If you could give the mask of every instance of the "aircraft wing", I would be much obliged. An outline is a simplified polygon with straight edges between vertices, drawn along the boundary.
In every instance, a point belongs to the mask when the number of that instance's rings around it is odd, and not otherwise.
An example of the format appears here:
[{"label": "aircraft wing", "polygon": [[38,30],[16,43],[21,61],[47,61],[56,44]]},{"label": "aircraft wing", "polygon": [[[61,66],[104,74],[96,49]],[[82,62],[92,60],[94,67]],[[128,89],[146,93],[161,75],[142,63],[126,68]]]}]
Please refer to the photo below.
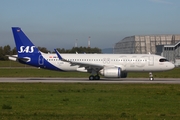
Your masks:
[{"label": "aircraft wing", "polygon": [[60,53],[55,49],[54,49],[58,57],[61,61],[68,62],[72,65],[70,66],[74,66],[78,65],[80,69],[80,67],[85,67],[87,69],[95,69],[98,70],[96,69],[100,70],[105,66],[103,65],[92,63],[85,63],[81,62],[69,61],[61,57]]},{"label": "aircraft wing", "polygon": [[79,67],[88,67],[99,68],[103,68],[105,66],[97,64],[92,63],[94,64],[90,63],[84,63],[78,62],[74,62],[70,61],[72,62],[69,61],[69,64],[70,62],[72,66],[77,65],[79,65]]}]

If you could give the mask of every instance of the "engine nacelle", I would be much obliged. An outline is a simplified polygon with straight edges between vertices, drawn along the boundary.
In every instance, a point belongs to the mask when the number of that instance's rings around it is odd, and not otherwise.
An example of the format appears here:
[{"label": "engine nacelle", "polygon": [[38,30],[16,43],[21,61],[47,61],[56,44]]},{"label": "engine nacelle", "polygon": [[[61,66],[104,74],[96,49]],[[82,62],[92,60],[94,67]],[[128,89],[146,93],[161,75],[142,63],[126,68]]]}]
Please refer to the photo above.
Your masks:
[{"label": "engine nacelle", "polygon": [[119,67],[115,68],[105,68],[99,71],[101,75],[103,75],[105,77],[120,78],[121,76],[121,68]]},{"label": "engine nacelle", "polygon": [[113,68],[105,68],[99,71],[99,73],[105,77],[116,78],[126,78],[127,76],[127,72],[122,72],[121,68],[120,67],[117,67]]}]

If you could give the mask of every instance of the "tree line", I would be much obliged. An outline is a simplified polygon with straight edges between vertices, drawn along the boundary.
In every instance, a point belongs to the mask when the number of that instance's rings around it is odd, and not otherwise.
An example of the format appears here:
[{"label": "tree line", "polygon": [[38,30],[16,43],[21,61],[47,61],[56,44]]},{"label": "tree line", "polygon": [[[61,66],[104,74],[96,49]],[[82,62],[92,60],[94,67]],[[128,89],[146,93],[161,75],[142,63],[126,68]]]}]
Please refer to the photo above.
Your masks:
[{"label": "tree line", "polygon": [[[77,53],[75,52],[80,53],[101,53],[101,49],[97,48],[98,47],[92,48],[88,47],[84,47],[80,46],[82,47],[74,47],[71,49],[57,48],[57,50],[61,53]],[[2,61],[8,60],[8,57],[5,55],[16,55],[17,53],[16,47],[13,48],[13,49],[9,46],[11,45],[6,45],[4,46],[0,46],[0,60],[4,60]],[[48,53],[54,53],[54,51],[51,51],[44,47],[38,47],[38,48],[41,52]]]}]

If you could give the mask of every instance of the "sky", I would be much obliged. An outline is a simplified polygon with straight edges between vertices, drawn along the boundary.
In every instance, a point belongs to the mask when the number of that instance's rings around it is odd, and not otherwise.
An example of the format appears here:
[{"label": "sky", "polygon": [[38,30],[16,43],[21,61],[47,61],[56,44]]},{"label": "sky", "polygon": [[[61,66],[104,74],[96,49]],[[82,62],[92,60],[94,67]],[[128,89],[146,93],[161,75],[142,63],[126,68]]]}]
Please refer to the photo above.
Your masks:
[{"label": "sky", "polygon": [[76,38],[78,46],[88,47],[88,39],[90,35],[91,47],[106,48],[112,48],[114,45],[125,37],[129,36],[138,35],[166,34],[180,34],[180,0],[0,0],[0,46],[9,45],[12,47],[15,47],[15,45],[12,33],[11,27],[20,27],[36,46],[45,47],[49,50],[53,50],[55,48],[61,48],[70,49],[75,46]]}]

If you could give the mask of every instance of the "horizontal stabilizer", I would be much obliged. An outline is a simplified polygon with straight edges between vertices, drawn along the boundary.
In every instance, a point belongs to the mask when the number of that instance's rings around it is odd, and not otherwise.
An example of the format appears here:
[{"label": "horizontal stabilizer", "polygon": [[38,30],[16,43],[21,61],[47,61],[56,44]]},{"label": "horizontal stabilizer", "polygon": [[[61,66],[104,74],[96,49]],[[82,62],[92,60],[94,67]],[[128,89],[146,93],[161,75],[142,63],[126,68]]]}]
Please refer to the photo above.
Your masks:
[{"label": "horizontal stabilizer", "polygon": [[17,57],[17,55],[5,55],[8,56],[9,59],[13,61],[18,61],[29,62],[31,59],[29,57],[25,57],[21,58]]}]

